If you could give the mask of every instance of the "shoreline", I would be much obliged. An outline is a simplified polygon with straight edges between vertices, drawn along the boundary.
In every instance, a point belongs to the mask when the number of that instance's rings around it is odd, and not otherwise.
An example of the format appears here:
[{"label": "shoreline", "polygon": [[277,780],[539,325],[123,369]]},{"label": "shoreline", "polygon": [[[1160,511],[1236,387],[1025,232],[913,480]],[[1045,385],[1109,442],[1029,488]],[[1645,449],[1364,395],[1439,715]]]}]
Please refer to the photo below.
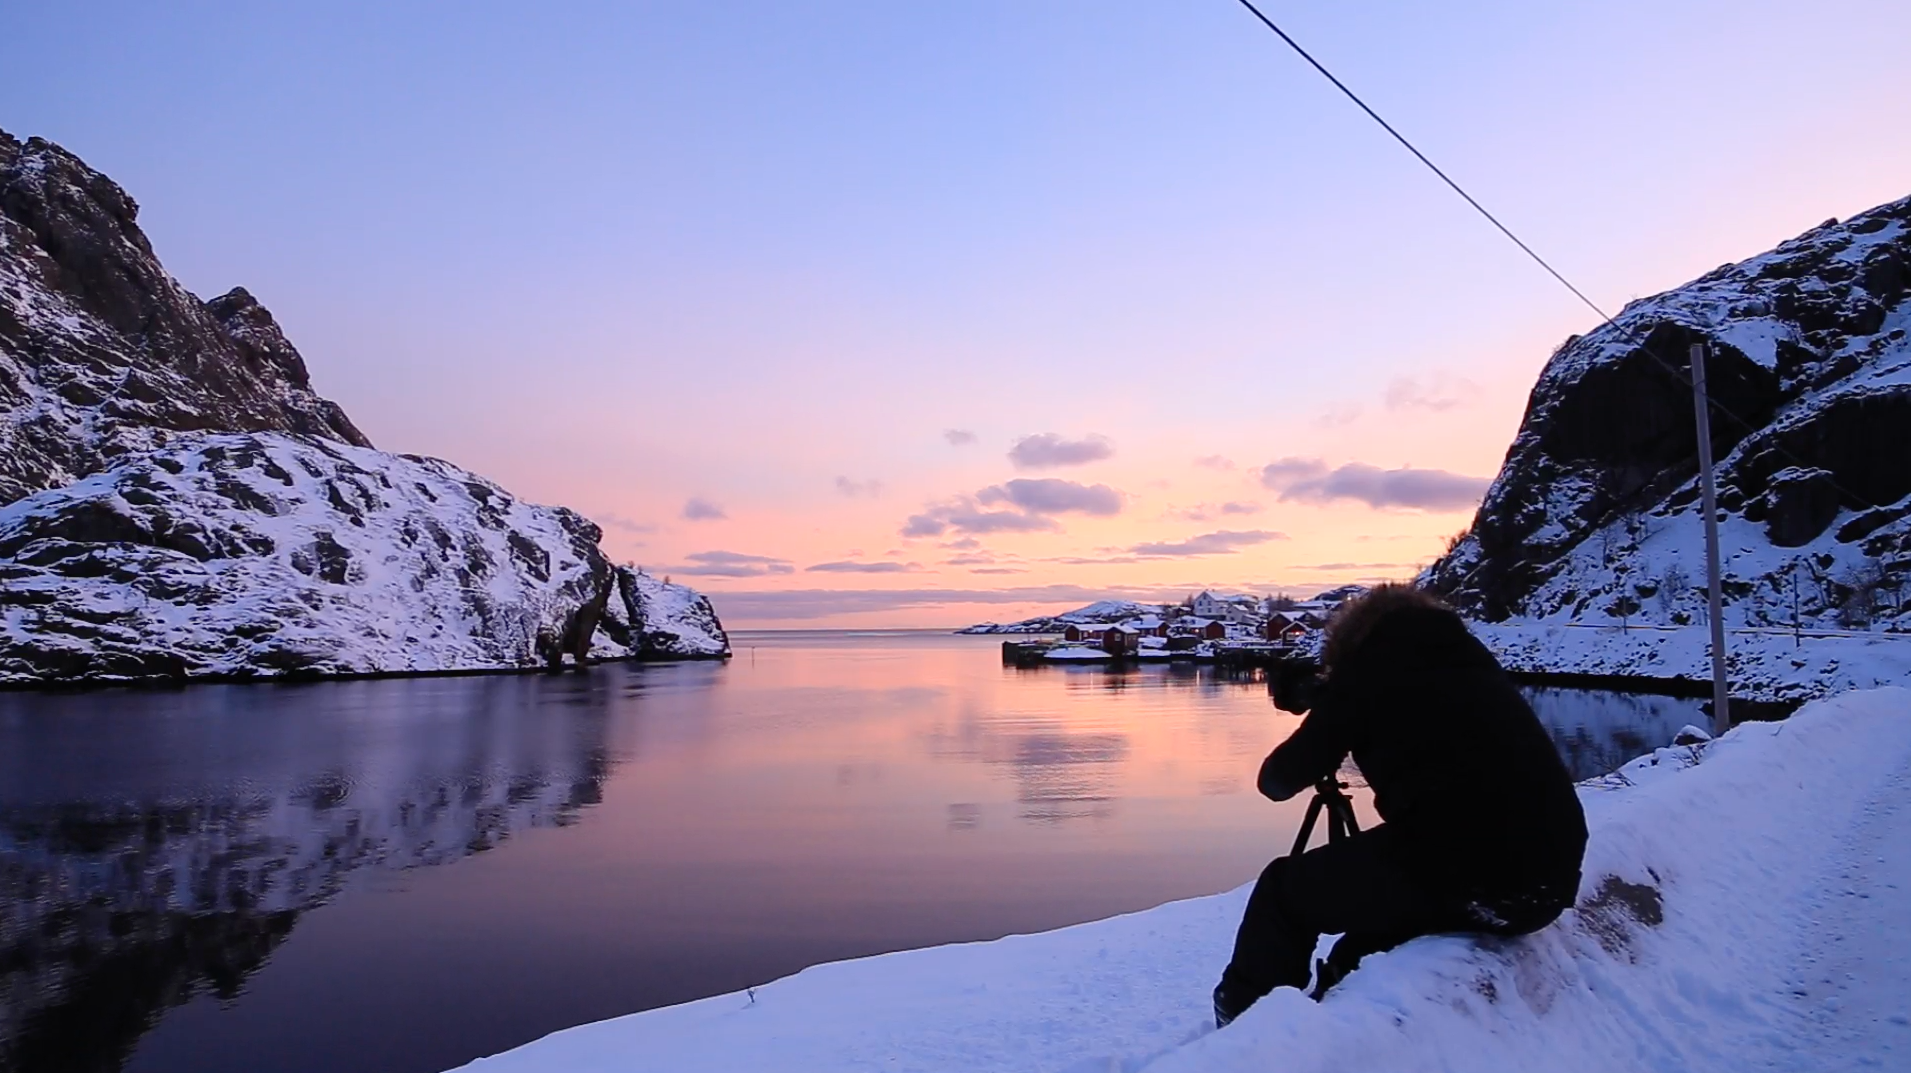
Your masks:
[{"label": "shoreline", "polygon": [[586,663],[557,666],[487,667],[402,670],[323,672],[294,671],[276,674],[249,672],[218,672],[202,674],[83,678],[36,681],[0,681],[0,692],[81,692],[111,689],[137,689],[156,690],[181,689],[197,685],[304,685],[354,681],[584,673],[596,666],[618,664],[659,664],[724,662],[734,658],[732,652],[720,654],[658,657],[637,656],[587,659]]}]

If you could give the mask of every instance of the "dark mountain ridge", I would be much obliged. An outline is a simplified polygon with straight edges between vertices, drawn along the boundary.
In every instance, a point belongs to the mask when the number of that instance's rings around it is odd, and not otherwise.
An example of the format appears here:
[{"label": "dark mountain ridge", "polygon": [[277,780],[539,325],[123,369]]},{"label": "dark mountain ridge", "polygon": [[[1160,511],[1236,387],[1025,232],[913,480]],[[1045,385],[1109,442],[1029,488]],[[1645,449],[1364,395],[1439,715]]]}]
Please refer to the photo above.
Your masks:
[{"label": "dark mountain ridge", "polygon": [[241,287],[202,302],[164,271],[137,222],[138,204],[118,184],[53,143],[37,138],[21,141],[0,130],[0,404],[13,418],[0,426],[0,504],[86,476],[127,451],[157,446],[173,431],[278,431],[371,446],[339,406],[313,392],[304,362],[267,310]]}]

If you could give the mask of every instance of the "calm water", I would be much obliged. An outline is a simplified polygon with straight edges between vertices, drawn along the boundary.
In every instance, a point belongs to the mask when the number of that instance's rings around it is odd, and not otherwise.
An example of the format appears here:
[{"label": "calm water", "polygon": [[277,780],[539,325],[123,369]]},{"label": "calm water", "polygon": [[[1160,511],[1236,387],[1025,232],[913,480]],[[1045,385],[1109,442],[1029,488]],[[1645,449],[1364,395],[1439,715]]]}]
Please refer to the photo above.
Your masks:
[{"label": "calm water", "polygon": [[[37,1070],[340,1070],[430,1073],[576,1023],[741,988],[826,960],[1044,929],[1230,888],[1246,881],[1291,841],[1304,801],[1272,806],[1251,789],[1258,760],[1299,722],[1271,706],[1264,683],[1190,667],[1006,669],[995,640],[930,633],[740,635],[730,665],[610,666],[580,674],[0,696],[0,1067]],[[1533,698],[1579,774],[1602,772],[1699,720],[1696,702],[1542,689]]]}]

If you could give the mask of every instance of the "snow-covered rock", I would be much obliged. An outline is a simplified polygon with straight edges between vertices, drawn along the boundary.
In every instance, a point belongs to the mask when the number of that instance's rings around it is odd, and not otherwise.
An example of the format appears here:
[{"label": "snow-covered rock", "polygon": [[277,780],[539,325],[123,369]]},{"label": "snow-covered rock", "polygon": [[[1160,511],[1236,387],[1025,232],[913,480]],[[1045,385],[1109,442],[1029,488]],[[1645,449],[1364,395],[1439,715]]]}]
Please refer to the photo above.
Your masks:
[{"label": "snow-covered rock", "polygon": [[303,360],[266,309],[242,288],[202,303],[164,270],[136,222],[138,205],[121,187],[60,147],[35,137],[23,143],[0,130],[0,503],[69,483],[127,452],[159,446],[181,431],[284,431],[366,446],[370,443],[337,405],[314,394]]},{"label": "snow-covered rock", "polygon": [[337,406],[313,393],[304,362],[267,310],[242,288],[202,303],[165,272],[136,223],[137,205],[117,184],[54,144],[0,133],[0,682],[473,671],[531,667],[574,658],[721,658],[729,644],[707,600],[690,590],[610,565],[598,547],[599,528],[569,510],[526,504],[487,480],[437,460],[378,452]]},{"label": "snow-covered rock", "polygon": [[600,658],[671,659],[714,659],[731,655],[729,641],[708,598],[692,588],[662,580],[633,566],[616,567],[616,587],[599,623],[590,655]]},{"label": "snow-covered rock", "polygon": [[[1703,623],[1705,576],[1690,387],[1653,360],[1654,353],[1684,371],[1690,343],[1706,342],[1722,534],[1727,626],[1750,631],[1797,628],[1804,633],[1911,632],[1903,589],[1911,559],[1911,198],[1821,226],[1767,253],[1627,307],[1614,322],[1562,344],[1537,380],[1518,434],[1467,535],[1423,577],[1465,613],[1514,627],[1621,626],[1681,627]],[[1575,644],[1535,669],[1629,674],[1637,642],[1609,645]],[[1816,693],[1846,684],[1835,676],[1792,675],[1773,660],[1787,643],[1743,645],[1747,672],[1760,681],[1792,681]],[[1669,675],[1706,674],[1682,642],[1666,649],[1660,662]]]},{"label": "snow-covered rock", "polygon": [[1715,741],[1661,749],[1581,788],[1590,834],[1578,904],[1547,929],[1515,941],[1432,935],[1368,959],[1318,1004],[1292,988],[1275,991],[1223,1031],[1213,1031],[1210,991],[1228,955],[1248,888],[1059,930],[820,965],[757,988],[570,1029],[465,1067],[475,1073],[785,1070],[1035,1073],[1039,1071],[1424,1071],[1799,1070],[1900,1067],[1908,1039],[1906,995],[1911,993],[1911,854],[1905,854],[1911,809],[1911,692],[1894,689],[1817,701],[1782,723],[1745,723]]},{"label": "snow-covered rock", "polygon": [[616,572],[598,549],[599,528],[570,510],[523,503],[495,484],[438,460],[270,433],[179,436],[172,447],[137,453],[67,488],[38,493],[0,509],[0,681],[17,683],[162,677],[320,675],[524,668],[552,664],[586,646],[598,658],[724,656],[728,643],[703,597],[630,571]]}]

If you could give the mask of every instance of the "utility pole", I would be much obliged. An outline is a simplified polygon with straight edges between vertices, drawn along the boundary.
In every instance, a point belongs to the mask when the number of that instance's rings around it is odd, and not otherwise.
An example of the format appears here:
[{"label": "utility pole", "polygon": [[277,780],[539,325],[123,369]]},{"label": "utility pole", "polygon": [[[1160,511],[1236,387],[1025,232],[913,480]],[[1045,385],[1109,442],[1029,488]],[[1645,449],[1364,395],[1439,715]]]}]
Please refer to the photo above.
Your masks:
[{"label": "utility pole", "polygon": [[1708,589],[1708,610],[1713,688],[1713,731],[1715,738],[1731,728],[1725,661],[1725,634],[1722,616],[1722,591],[1716,496],[1705,372],[1705,344],[1693,343],[1689,350],[1695,411],[1698,461],[1702,498]]}]

